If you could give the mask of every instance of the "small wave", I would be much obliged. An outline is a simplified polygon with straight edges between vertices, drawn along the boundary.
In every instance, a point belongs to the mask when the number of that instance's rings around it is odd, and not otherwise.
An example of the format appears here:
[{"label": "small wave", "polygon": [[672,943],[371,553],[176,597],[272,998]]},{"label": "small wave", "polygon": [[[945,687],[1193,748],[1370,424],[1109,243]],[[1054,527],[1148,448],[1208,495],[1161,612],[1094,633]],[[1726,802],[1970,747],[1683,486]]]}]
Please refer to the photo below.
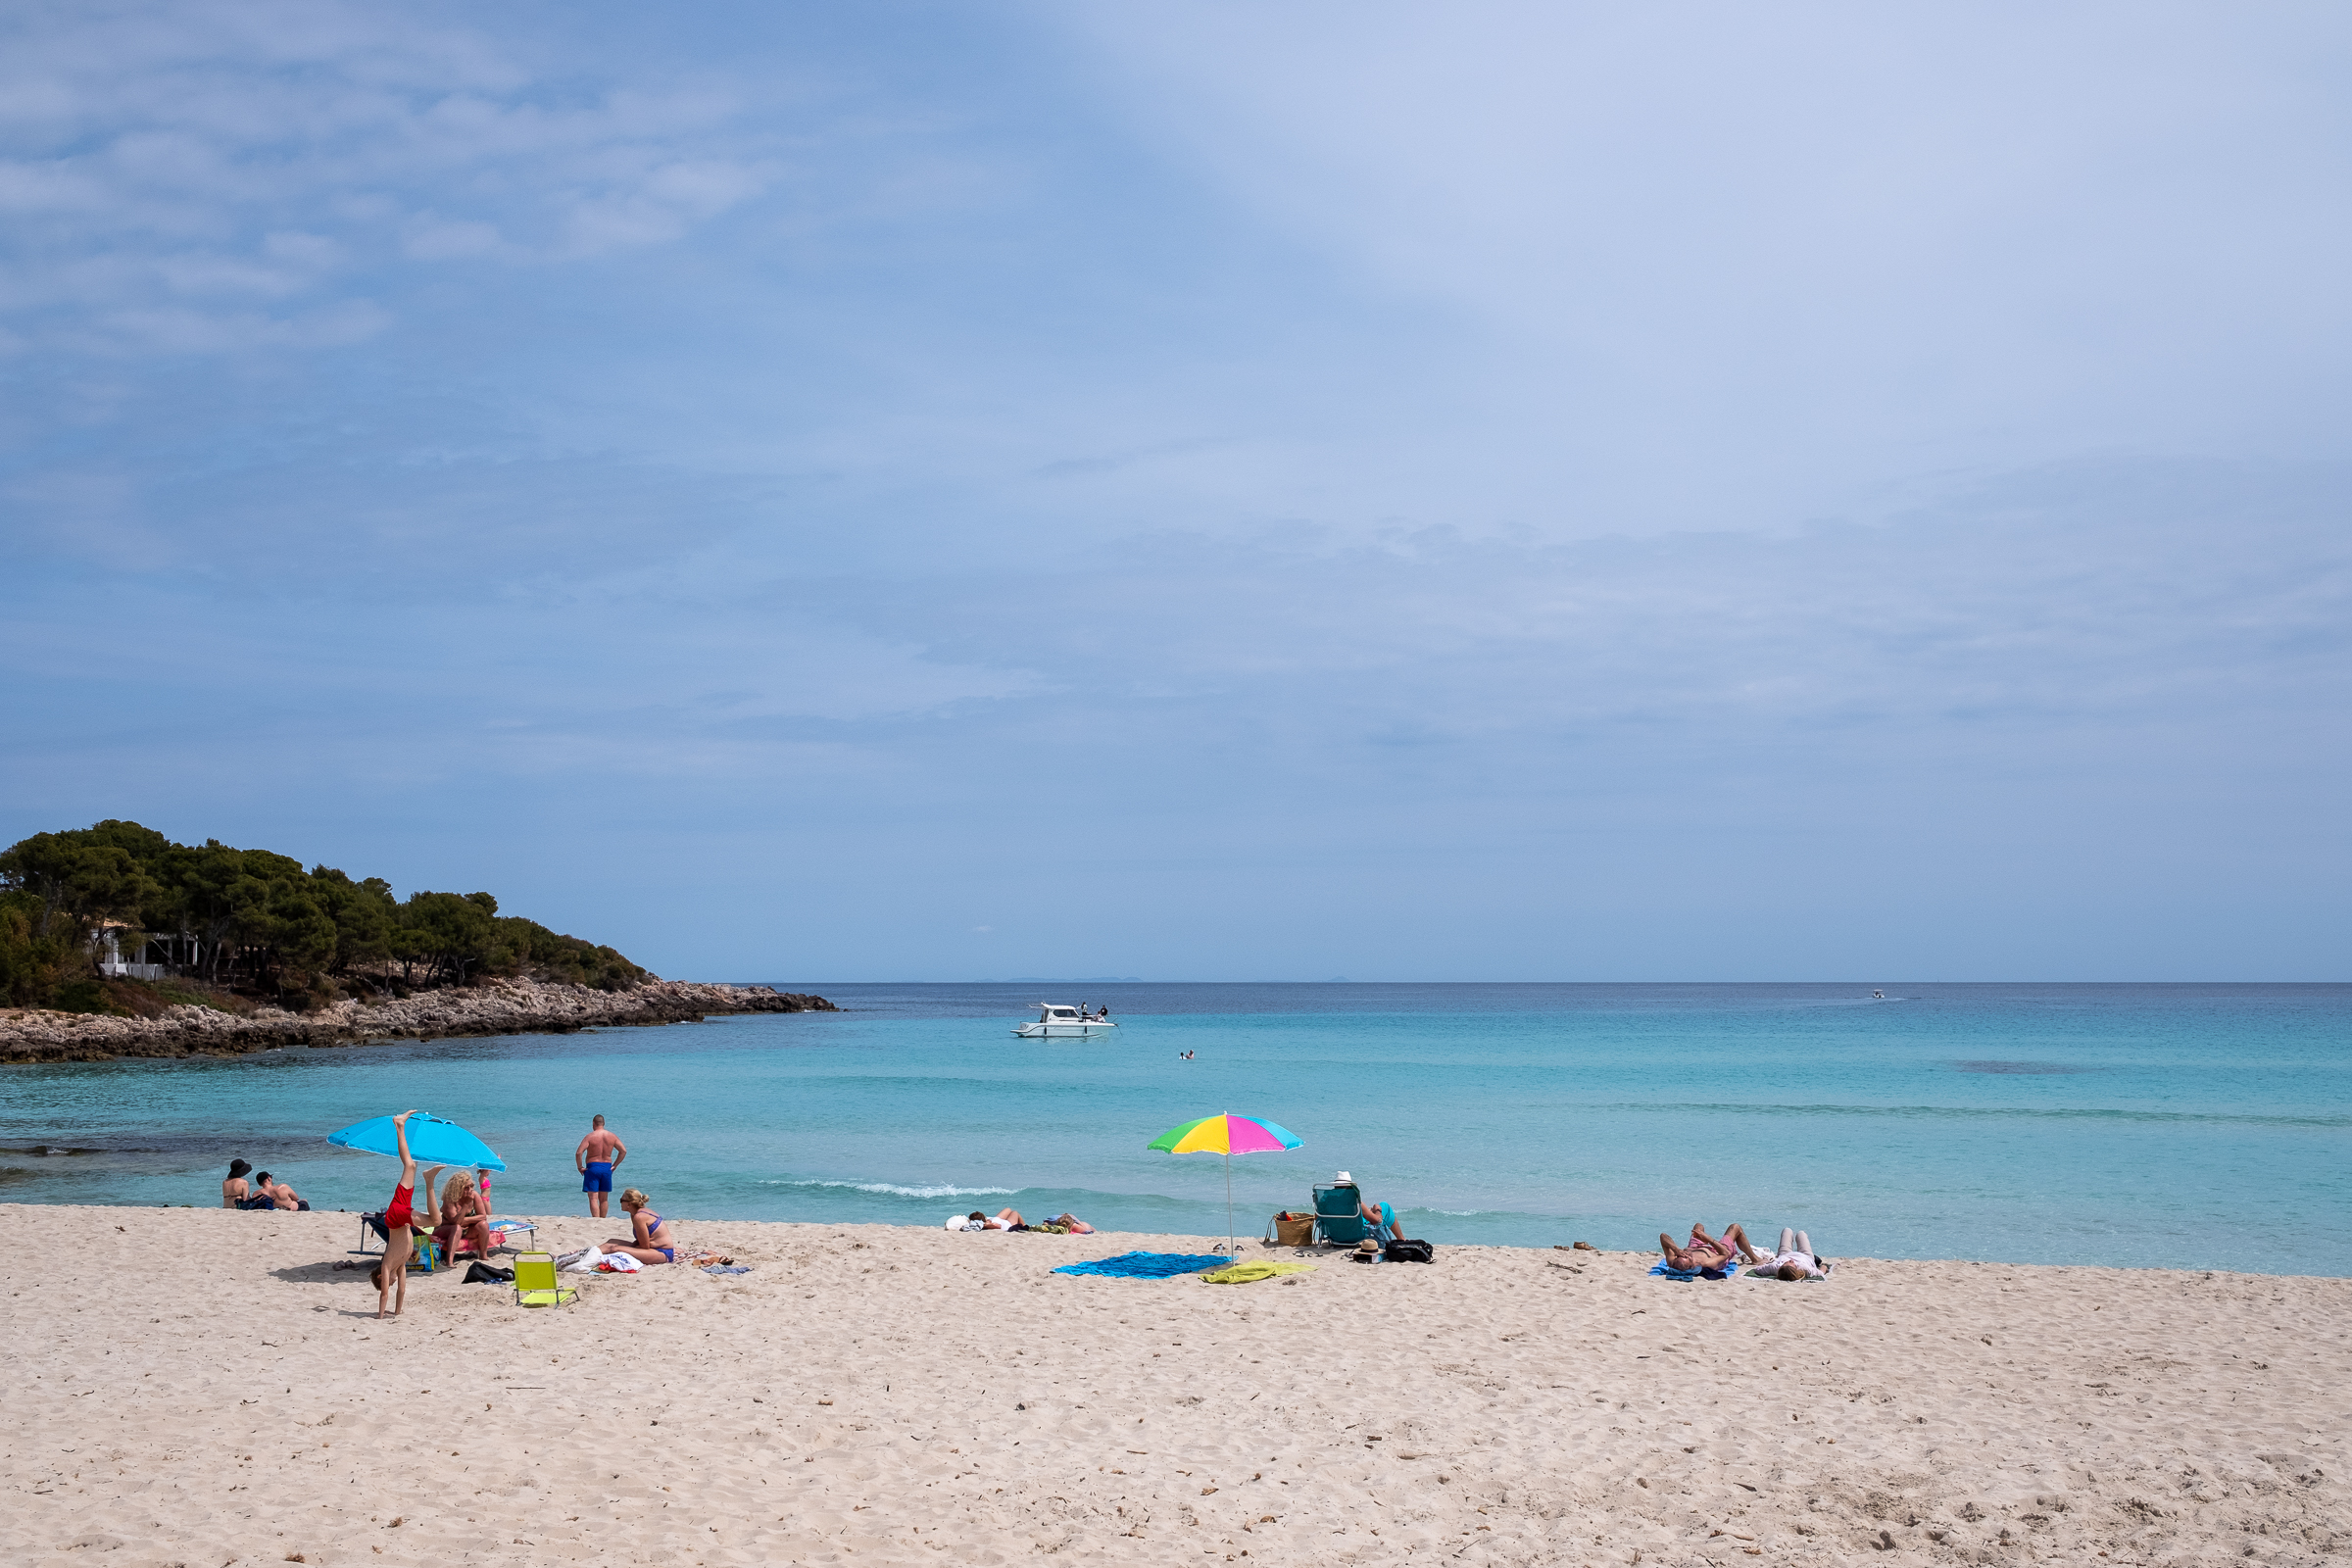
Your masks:
[{"label": "small wave", "polygon": [[832,1189],[922,1199],[932,1199],[948,1197],[1011,1195],[1018,1190],[995,1186],[975,1187],[949,1185],[908,1186],[900,1184],[826,1180],[770,1179],[761,1181],[760,1185]]}]

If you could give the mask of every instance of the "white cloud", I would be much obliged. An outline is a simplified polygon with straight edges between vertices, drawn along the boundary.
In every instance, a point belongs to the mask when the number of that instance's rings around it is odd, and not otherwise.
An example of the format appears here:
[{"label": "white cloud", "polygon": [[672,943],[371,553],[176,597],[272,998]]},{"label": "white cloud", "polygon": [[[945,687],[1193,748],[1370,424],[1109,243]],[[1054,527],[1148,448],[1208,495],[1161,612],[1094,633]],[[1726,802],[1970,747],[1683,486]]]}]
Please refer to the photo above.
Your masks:
[{"label": "white cloud", "polygon": [[[58,7],[18,17],[14,49],[0,52],[0,212],[16,218],[0,246],[10,280],[0,300],[21,339],[68,349],[99,342],[173,353],[351,342],[357,317],[318,297],[378,261],[553,263],[606,251],[667,244],[761,190],[772,176],[727,93],[689,82],[658,90],[576,73],[542,47],[535,54],[426,14],[383,15],[364,7],[192,5],[170,10]],[[197,298],[241,296],[293,302],[273,324],[232,310],[208,318]]]}]

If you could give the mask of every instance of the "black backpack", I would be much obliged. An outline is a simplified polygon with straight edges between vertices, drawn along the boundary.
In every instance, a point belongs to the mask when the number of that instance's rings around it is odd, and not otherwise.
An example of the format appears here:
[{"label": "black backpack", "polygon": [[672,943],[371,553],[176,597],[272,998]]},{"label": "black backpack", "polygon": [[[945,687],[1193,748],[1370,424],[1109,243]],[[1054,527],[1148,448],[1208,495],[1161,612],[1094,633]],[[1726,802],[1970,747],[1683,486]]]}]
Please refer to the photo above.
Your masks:
[{"label": "black backpack", "polygon": [[1408,1261],[1426,1263],[1434,1262],[1434,1248],[1429,1241],[1397,1239],[1387,1242],[1384,1247],[1384,1260],[1392,1262]]}]

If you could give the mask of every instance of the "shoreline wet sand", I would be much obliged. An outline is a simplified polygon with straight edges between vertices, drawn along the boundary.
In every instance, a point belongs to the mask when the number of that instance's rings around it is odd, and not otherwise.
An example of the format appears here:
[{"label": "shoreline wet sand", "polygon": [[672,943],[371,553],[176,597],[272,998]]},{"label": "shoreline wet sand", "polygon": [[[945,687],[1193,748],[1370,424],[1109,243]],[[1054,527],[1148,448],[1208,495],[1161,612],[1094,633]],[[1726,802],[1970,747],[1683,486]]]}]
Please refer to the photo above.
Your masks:
[{"label": "shoreline wet sand", "polygon": [[[2063,1561],[2320,1563],[2352,1548],[2352,1422],[2336,1395],[2352,1372],[2352,1279],[1845,1259],[1828,1284],[1664,1282],[1641,1255],[1442,1246],[1432,1266],[1320,1260],[1315,1272],[1246,1286],[1054,1276],[1054,1264],[1131,1250],[1199,1250],[1203,1237],[965,1235],[904,1227],[671,1220],[683,1244],[731,1251],[752,1273],[717,1277],[682,1268],[584,1280],[576,1306],[524,1311],[504,1287],[413,1276],[405,1317],[378,1323],[364,1272],[335,1271],[358,1235],[356,1215],[0,1204],[0,1248],[18,1376],[0,1423],[9,1461],[0,1546],[11,1563],[906,1562],[1643,1563]],[[545,1220],[540,1241],[559,1251],[614,1231],[578,1215]]]}]

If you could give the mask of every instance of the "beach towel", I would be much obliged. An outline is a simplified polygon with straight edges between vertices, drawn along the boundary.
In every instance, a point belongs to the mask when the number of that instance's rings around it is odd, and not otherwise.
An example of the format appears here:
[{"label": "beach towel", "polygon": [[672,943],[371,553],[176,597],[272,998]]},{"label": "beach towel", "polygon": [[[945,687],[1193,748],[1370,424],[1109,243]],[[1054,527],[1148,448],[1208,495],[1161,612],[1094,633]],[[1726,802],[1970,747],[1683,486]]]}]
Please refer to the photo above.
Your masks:
[{"label": "beach towel", "polygon": [[747,1274],[752,1271],[749,1266],[730,1264],[705,1265],[702,1271],[712,1275],[736,1275]]},{"label": "beach towel", "polygon": [[1314,1264],[1250,1261],[1205,1272],[1197,1276],[1203,1284],[1239,1284],[1313,1270]]},{"label": "beach towel", "polygon": [[1220,1255],[1199,1255],[1135,1251],[1102,1259],[1060,1266],[1052,1271],[1058,1274],[1126,1278],[1167,1278],[1227,1266],[1232,1260]]},{"label": "beach towel", "polygon": [[593,1265],[594,1271],[602,1273],[629,1273],[642,1271],[645,1266],[641,1260],[627,1253],[617,1252],[599,1256]]},{"label": "beach towel", "polygon": [[[1708,1277],[1698,1272],[1673,1269],[1662,1259],[1648,1271],[1649,1275],[1679,1281],[1690,1281]],[[1715,1278],[1730,1279],[1739,1277],[1740,1267],[1735,1263]]]}]

